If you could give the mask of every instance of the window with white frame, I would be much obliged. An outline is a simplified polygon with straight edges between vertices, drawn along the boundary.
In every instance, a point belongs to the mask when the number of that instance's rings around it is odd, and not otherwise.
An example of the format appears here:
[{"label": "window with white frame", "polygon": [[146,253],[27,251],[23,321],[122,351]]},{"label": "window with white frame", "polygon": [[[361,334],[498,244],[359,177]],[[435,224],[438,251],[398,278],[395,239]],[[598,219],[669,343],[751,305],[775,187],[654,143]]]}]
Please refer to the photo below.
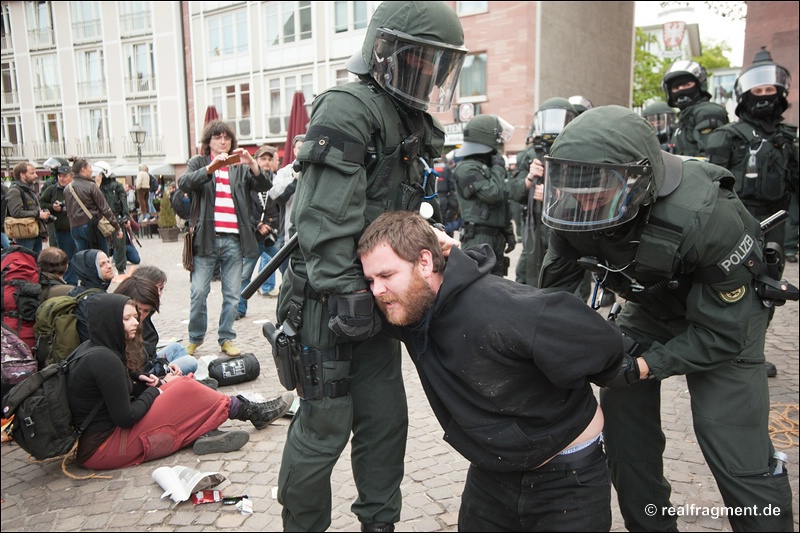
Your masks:
[{"label": "window with white frame", "polygon": [[46,111],[38,114],[41,137],[41,140],[47,143],[60,143],[63,139],[63,115],[61,112],[53,111]]},{"label": "window with white frame", "polygon": [[153,42],[144,42],[131,44],[126,47],[126,62],[125,66],[126,70],[126,80],[129,94],[142,93],[149,93],[155,91],[154,61],[153,52]]},{"label": "window with white frame", "polygon": [[21,115],[2,115],[2,132],[3,138],[15,145],[21,145],[23,142],[21,123]]},{"label": "window with white frame", "polygon": [[36,103],[52,102],[56,102],[61,99],[59,65],[56,54],[33,56],[34,78],[34,95]]},{"label": "window with white frame", "polygon": [[488,1],[456,1],[457,7],[456,13],[460,16],[465,16],[479,13],[483,13],[488,12]]},{"label": "window with white frame", "polygon": [[366,28],[369,22],[368,7],[369,2],[365,1],[336,1],[334,4],[334,29],[335,33],[339,33]]},{"label": "window with white frame", "polygon": [[128,130],[136,125],[141,126],[147,133],[144,147],[155,146],[155,140],[159,129],[158,124],[157,103],[144,103],[129,106],[129,113]]},{"label": "window with white frame", "polygon": [[273,46],[311,39],[312,35],[311,1],[285,1],[283,2],[271,2],[266,6],[267,30],[267,46]]},{"label": "window with white frame", "polygon": [[81,110],[82,122],[83,138],[90,141],[101,141],[106,139],[110,136],[107,130],[108,119],[107,121],[107,111],[105,107],[99,107],[95,108],[87,108]]},{"label": "window with white frame", "polygon": [[4,3],[0,8],[0,12],[2,15],[2,24],[0,27],[0,47],[3,52],[12,50],[12,38],[11,27],[10,8],[8,3]]},{"label": "window with white frame", "polygon": [[247,138],[252,136],[251,113],[251,103],[250,82],[243,82],[236,84],[230,84],[218,87],[211,88],[211,101],[220,114],[220,119],[226,122],[233,128],[236,133],[238,138]]},{"label": "window with white frame", "polygon": [[13,60],[9,59],[1,63],[2,77],[2,104],[5,106],[17,106],[19,103],[16,79],[15,64]]},{"label": "window with white frame", "polygon": [[469,101],[473,99],[479,100],[486,97],[487,77],[487,57],[486,53],[466,55],[459,79],[459,101]]},{"label": "window with white frame", "polygon": [[234,13],[227,13],[220,15],[212,16],[207,19],[208,50],[210,57],[217,57],[235,54],[246,54],[249,50],[249,30],[246,11],[241,11]]},{"label": "window with white frame", "polygon": [[269,110],[268,125],[269,133],[274,135],[286,133],[294,95],[297,90],[301,90],[307,103],[313,100],[313,75],[309,73],[286,76],[282,78],[274,78],[269,80]]},{"label": "window with white frame", "polygon": [[74,43],[97,41],[101,39],[101,22],[99,2],[95,1],[71,1],[72,20],[72,32]]},{"label": "window with white frame", "polygon": [[118,3],[120,15],[120,31],[122,36],[128,36],[151,32],[152,28],[151,1],[122,1]]},{"label": "window with white frame", "polygon": [[335,85],[338,86],[345,85],[351,81],[351,73],[346,69],[337,69],[335,72]]},{"label": "window with white frame", "polygon": [[27,2],[27,19],[30,46],[34,49],[44,48],[54,46],[55,42],[53,31],[53,23],[51,7],[51,2],[38,0]]},{"label": "window with white frame", "polygon": [[80,100],[104,98],[106,94],[106,82],[104,72],[104,58],[102,49],[94,49],[79,52],[78,62],[79,78],[78,88]]}]

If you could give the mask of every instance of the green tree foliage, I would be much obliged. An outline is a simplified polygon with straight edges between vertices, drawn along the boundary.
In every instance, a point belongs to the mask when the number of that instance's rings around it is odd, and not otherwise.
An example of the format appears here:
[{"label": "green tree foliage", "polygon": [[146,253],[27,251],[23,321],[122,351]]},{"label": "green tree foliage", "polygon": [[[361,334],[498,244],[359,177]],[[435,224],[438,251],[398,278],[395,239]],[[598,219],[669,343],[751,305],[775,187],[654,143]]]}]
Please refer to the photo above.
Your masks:
[{"label": "green tree foliage", "polygon": [[731,52],[731,46],[726,43],[717,43],[714,42],[702,45],[702,55],[691,58],[704,67],[707,71],[712,69],[721,68],[727,68],[731,66],[729,59],[723,54]]},{"label": "green tree foliage", "polygon": [[651,99],[665,99],[660,85],[664,74],[673,60],[660,58],[647,50],[647,44],[657,42],[656,36],[644,32],[641,28],[636,28],[636,46],[634,59],[633,102],[633,107],[641,107]]}]

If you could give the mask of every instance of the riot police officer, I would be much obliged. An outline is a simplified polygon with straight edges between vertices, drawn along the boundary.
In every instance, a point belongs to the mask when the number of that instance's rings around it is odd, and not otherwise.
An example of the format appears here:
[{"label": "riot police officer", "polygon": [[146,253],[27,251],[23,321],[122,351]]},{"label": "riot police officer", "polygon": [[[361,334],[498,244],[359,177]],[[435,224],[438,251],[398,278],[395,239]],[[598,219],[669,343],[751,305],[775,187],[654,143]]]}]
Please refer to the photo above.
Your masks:
[{"label": "riot police officer", "polygon": [[675,147],[675,153],[688,156],[705,156],[708,136],[716,128],[728,123],[727,111],[721,105],[710,102],[711,95],[707,91],[707,74],[705,69],[695,61],[678,60],[669,67],[662,80],[662,86],[668,106],[679,108],[678,125],[673,135],[672,143]]},{"label": "riot police officer", "polygon": [[[768,312],[760,295],[769,293],[761,275],[764,266],[759,225],[735,195],[731,173],[718,166],[661,152],[656,134],[643,118],[620,106],[606,106],[589,111],[570,123],[555,142],[545,162],[544,222],[551,228],[551,238],[540,279],[542,288],[570,290],[583,278],[584,267],[594,270],[602,283],[628,301],[616,321],[628,339],[626,352],[631,356],[626,371],[605,383],[600,395],[605,419],[604,437],[613,480],[626,528],[632,531],[676,531],[676,513],[670,513],[670,486],[663,474],[664,435],[660,420],[660,381],[683,373],[692,399],[692,416],[698,443],[728,508],[779,508],[770,516],[728,516],[733,530],[788,531],[793,528],[791,493],[786,471],[778,468],[769,436],[769,393],[762,355]],[[797,298],[796,287],[793,295],[783,291],[777,298]]]},{"label": "riot police officer", "polygon": [[[735,111],[740,120],[717,129],[709,137],[707,150],[710,162],[729,169],[736,180],[736,192],[749,212],[760,221],[780,210],[789,208],[791,191],[798,192],[798,153],[795,141],[797,128],[783,123],[783,113],[788,107],[787,97],[791,80],[788,70],[773,62],[768,51],[763,48],[756,55],[753,63],[736,80],[734,90],[738,105]],[[776,227],[769,235],[769,239],[783,245],[787,228],[783,224]],[[767,362],[767,371],[770,378],[778,374],[774,364]],[[781,257],[780,262],[782,274],[783,261]]]},{"label": "riot police officer", "polygon": [[464,141],[455,156],[463,159],[457,165],[454,173],[459,206],[462,212],[463,226],[461,236],[461,246],[465,248],[484,243],[489,244],[494,251],[497,261],[491,273],[502,277],[506,275],[510,261],[505,255],[516,247],[516,238],[512,224],[506,188],[506,170],[497,156],[501,154],[506,140],[510,139],[514,128],[504,120],[495,115],[478,115],[470,120],[464,128]]},{"label": "riot police officer", "polygon": [[590,100],[585,97],[581,95],[573,95],[568,100],[573,107],[577,113],[579,115],[588,110],[594,108],[593,104]]},{"label": "riot police officer", "polygon": [[[63,157],[54,156],[47,159],[42,165],[50,171],[50,175],[44,180],[42,188],[42,195],[48,187],[58,186],[64,180],[72,181],[66,177],[70,172],[70,163]],[[49,222],[46,224],[50,244],[58,243],[60,248],[63,242],[59,240],[58,231],[63,232],[63,226],[66,220],[66,212],[60,223]],[[68,260],[71,260],[75,252],[74,244],[71,252],[68,248],[63,248],[68,255]],[[77,278],[70,267],[68,271],[71,277],[77,284]],[[60,209],[55,211],[47,207],[53,213],[56,219],[59,220]],[[61,186],[62,194],[60,200],[63,208],[63,186]],[[52,198],[47,202],[52,204]]]},{"label": "riot police officer", "polygon": [[533,161],[537,160],[541,163],[558,135],[569,122],[578,116],[577,110],[566,98],[556,97],[545,101],[535,113],[529,138],[531,142],[524,150],[517,155],[517,165],[509,184],[509,194],[513,200],[523,203],[526,207],[525,211],[523,241],[523,250],[518,261],[516,271],[516,281],[533,286],[538,286],[538,277],[547,247],[549,230],[541,223],[543,184],[540,176],[534,175]]},{"label": "riot police officer", "polygon": [[655,130],[662,150],[666,151],[670,153],[675,153],[675,148],[671,141],[675,129],[676,121],[676,115],[674,109],[670,107],[663,101],[655,101],[650,104],[642,111],[642,115]]},{"label": "riot police officer", "polygon": [[328,89],[314,99],[309,127],[296,159],[301,167],[293,207],[299,249],[293,253],[279,299],[278,317],[286,333],[299,329],[300,362],[292,365],[301,402],[288,431],[278,482],[284,530],[324,531],[331,523],[331,472],[352,434],[352,467],[359,496],[351,508],[366,531],[392,531],[400,516],[407,423],[407,407],[402,375],[399,343],[377,332],[381,322],[355,251],[359,235],[370,222],[387,210],[419,210],[424,201],[436,212],[435,176],[426,171],[443,150],[444,128],[426,111],[445,111],[449,106],[466,52],[462,27],[454,10],[443,2],[413,2],[385,1],[377,7],[370,22],[362,48],[346,63],[349,71],[359,76],[358,81]]},{"label": "riot police officer", "polygon": [[115,264],[118,274],[125,274],[127,263],[127,244],[128,240],[127,231],[130,230],[130,216],[127,204],[127,195],[122,184],[121,184],[112,176],[110,166],[106,161],[99,161],[95,163],[95,171],[101,176],[100,189],[105,197],[108,204],[120,224],[126,226],[121,237],[117,235],[112,236],[113,254]]}]

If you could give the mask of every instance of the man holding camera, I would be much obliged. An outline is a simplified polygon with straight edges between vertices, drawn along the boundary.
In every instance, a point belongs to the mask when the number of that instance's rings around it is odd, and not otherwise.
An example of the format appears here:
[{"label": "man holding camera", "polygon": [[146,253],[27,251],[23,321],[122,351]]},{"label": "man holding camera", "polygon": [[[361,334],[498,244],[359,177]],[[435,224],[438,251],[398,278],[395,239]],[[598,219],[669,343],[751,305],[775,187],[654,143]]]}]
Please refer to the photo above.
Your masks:
[{"label": "man holding camera", "polygon": [[67,272],[62,277],[68,285],[77,285],[78,279],[71,265],[72,259],[77,250],[75,242],[71,236],[70,224],[66,209],[64,191],[65,187],[73,180],[71,172],[61,172],[54,169],[57,181],[47,186],[41,194],[40,199],[40,204],[43,209],[49,210],[54,217],[55,243],[51,242],[50,245],[56,245],[66,253],[68,262]]},{"label": "man holding camera", "polygon": [[41,250],[43,241],[47,236],[46,224],[51,217],[50,212],[40,207],[39,198],[34,185],[38,177],[35,166],[27,161],[14,166],[13,173],[15,180],[11,185],[7,194],[7,216],[17,218],[27,218],[32,217],[36,218],[39,228],[39,232],[37,236],[26,238],[15,238],[16,243],[33,251],[37,256]]}]

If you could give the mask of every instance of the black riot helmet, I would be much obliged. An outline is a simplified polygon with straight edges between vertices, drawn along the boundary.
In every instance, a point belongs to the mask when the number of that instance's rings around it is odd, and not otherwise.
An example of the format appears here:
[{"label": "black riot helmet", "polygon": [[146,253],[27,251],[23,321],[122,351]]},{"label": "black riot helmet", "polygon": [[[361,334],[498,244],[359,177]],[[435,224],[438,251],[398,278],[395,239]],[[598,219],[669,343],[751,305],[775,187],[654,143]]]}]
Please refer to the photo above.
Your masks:
[{"label": "black riot helmet", "polygon": [[580,114],[569,100],[561,97],[555,97],[546,100],[535,114],[531,128],[530,135],[537,152],[548,153],[550,147],[555,139],[569,122],[576,118]]},{"label": "black riot helmet", "polygon": [[385,1],[378,6],[370,22],[361,51],[350,58],[347,64],[348,70],[358,75],[369,75],[394,98],[414,109],[434,111],[445,111],[450,107],[460,72],[467,50],[464,46],[463,30],[460,21],[452,8],[442,2],[398,1]]},{"label": "black riot helmet", "polygon": [[[678,60],[669,67],[662,80],[662,87],[670,107],[676,107],[682,110],[698,102],[704,98],[710,99],[711,95],[707,91],[707,72],[698,62],[685,60]],[[696,83],[693,87],[674,92],[673,89],[692,81]]]},{"label": "black riot helmet", "polygon": [[50,170],[52,176],[55,177],[59,174],[66,174],[70,172],[70,164],[65,158],[54,156],[46,160],[43,164],[44,167]]},{"label": "black riot helmet", "polygon": [[670,142],[675,127],[676,119],[676,115],[674,109],[670,107],[663,101],[655,101],[649,105],[642,111],[642,115],[655,130],[661,144],[666,144]]},{"label": "black riot helmet", "polygon": [[458,159],[471,155],[502,152],[505,142],[511,138],[515,128],[509,123],[496,115],[478,115],[470,120],[465,126],[463,135],[464,141],[455,154]]},{"label": "black riot helmet", "polygon": [[[773,62],[769,52],[763,46],[760,51],[756,53],[753,64],[740,74],[735,83],[734,90],[737,102],[736,115],[739,116],[742,110],[755,117],[778,117],[788,108],[789,104],[787,99],[791,82],[791,76],[787,69]],[[772,86],[776,89],[775,94],[767,95],[754,95],[752,89],[764,86]]]}]

